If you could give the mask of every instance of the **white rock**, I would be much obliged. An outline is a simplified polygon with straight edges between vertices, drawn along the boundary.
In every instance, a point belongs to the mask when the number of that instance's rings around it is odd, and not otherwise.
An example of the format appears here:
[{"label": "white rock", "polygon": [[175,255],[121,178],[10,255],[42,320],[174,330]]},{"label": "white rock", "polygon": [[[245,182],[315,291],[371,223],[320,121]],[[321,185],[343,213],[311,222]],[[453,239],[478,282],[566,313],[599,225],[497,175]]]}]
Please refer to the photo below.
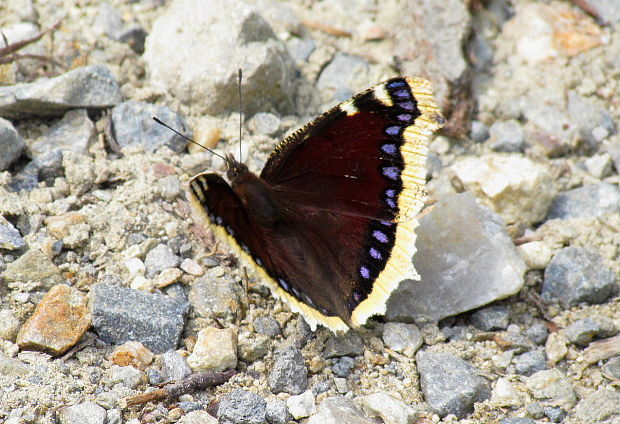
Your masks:
[{"label": "white rock", "polygon": [[551,175],[545,166],[534,162],[530,159],[519,154],[490,154],[485,156],[475,157],[467,157],[457,162],[450,167],[450,171],[468,191],[472,191],[505,220],[507,224],[518,223],[534,223],[541,222],[545,217],[555,194]]},{"label": "white rock", "polygon": [[187,357],[187,363],[193,371],[197,372],[202,371],[222,371],[235,368],[237,364],[237,333],[232,328],[225,329],[207,328],[200,330],[193,352]]},{"label": "white rock", "polygon": [[311,390],[305,392],[298,395],[294,395],[288,398],[286,402],[289,412],[296,420],[310,416],[316,412],[315,397]]},{"label": "white rock", "polygon": [[[210,0],[207,7],[196,7],[195,0],[174,0],[167,3],[166,7],[154,22],[145,43],[144,59],[149,75],[149,83],[166,91],[171,91],[180,101],[191,105],[201,114],[220,114],[230,108],[237,109],[237,70],[240,66],[243,70],[244,110],[249,116],[258,110],[269,110],[268,103],[283,112],[293,109],[289,95],[294,91],[294,63],[284,43],[278,39],[271,28],[253,5],[240,0]],[[176,60],[170,60],[170,52],[174,52]],[[211,93],[204,96],[197,96],[196,93]]]},{"label": "white rock", "polygon": [[191,275],[198,276],[202,276],[204,273],[204,269],[199,263],[194,260],[190,258],[185,258],[180,265],[181,270]]},{"label": "white rock", "polygon": [[520,398],[518,392],[513,386],[508,379],[504,378],[498,378],[492,391],[491,403],[499,407],[504,407],[517,406],[521,404]]},{"label": "white rock", "polygon": [[517,247],[517,250],[523,259],[528,270],[541,269],[545,269],[552,257],[554,252],[548,244],[542,241],[534,241],[525,243]]},{"label": "white rock", "polygon": [[144,276],[146,268],[142,260],[136,257],[133,257],[125,260],[124,264],[129,272],[131,277],[133,278],[137,276]]},{"label": "white rock", "polygon": [[403,401],[384,392],[380,392],[360,397],[359,400],[364,411],[373,417],[378,417],[382,419],[385,424],[413,424],[417,419],[420,412],[408,405]]}]

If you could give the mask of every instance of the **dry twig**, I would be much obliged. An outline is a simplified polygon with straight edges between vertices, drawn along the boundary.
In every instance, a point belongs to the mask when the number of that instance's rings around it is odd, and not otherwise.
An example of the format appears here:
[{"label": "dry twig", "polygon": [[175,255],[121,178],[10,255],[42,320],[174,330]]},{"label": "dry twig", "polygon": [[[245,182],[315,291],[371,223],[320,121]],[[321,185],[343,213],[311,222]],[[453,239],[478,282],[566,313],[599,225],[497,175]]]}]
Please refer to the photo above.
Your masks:
[{"label": "dry twig", "polygon": [[187,378],[169,385],[163,388],[139,395],[126,398],[126,402],[127,406],[131,406],[154,401],[167,400],[173,400],[184,394],[192,393],[196,391],[223,384],[236,374],[236,370],[228,370],[221,372],[216,372],[210,371],[194,374]]}]

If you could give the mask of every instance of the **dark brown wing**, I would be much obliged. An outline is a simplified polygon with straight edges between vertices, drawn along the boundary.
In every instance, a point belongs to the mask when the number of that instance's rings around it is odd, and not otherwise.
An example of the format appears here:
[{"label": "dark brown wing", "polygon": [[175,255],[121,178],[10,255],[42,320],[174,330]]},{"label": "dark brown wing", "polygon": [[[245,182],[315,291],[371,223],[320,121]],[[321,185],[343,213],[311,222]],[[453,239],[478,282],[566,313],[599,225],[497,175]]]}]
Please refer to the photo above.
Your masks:
[{"label": "dark brown wing", "polygon": [[441,125],[442,119],[437,110],[427,81],[404,78],[395,78],[373,88],[334,108],[283,141],[272,154],[261,174],[278,217],[276,221],[265,222],[256,211],[244,204],[222,179],[212,174],[200,175],[191,182],[195,207],[204,210],[204,217],[209,219],[216,233],[227,239],[243,259],[253,265],[278,296],[288,301],[293,310],[302,312],[313,328],[318,322],[336,331],[346,330],[347,325],[361,326],[369,316],[384,312],[386,299],[402,279],[418,277],[410,262],[415,249],[414,218],[423,202],[426,150],[430,134]]}]

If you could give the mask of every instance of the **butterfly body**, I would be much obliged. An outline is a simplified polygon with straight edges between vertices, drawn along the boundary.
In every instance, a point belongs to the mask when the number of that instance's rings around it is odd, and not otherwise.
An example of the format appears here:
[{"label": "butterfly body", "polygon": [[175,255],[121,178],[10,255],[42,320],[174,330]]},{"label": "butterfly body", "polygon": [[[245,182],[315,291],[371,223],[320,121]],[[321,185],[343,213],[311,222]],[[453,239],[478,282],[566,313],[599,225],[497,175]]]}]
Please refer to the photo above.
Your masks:
[{"label": "butterfly body", "polygon": [[228,183],[218,175],[210,173],[199,174],[190,181],[190,202],[204,223],[209,224],[217,236],[226,240],[241,258],[264,279],[275,295],[288,302],[293,310],[301,312],[312,327],[321,324],[335,331],[344,331],[349,327],[362,325],[369,316],[384,312],[389,293],[405,278],[418,278],[411,263],[411,257],[415,251],[415,217],[422,205],[424,195],[425,159],[429,135],[444,122],[435,105],[428,83],[420,79],[394,78],[376,86],[333,108],[288,137],[275,148],[259,177],[231,156],[226,157]]}]

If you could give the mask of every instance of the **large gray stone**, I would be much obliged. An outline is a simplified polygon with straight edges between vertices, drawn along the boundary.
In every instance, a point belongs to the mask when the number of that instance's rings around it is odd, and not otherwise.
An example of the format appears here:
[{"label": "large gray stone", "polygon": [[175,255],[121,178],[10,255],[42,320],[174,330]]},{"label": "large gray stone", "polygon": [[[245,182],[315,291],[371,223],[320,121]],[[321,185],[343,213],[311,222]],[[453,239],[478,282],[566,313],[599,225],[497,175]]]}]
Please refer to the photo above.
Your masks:
[{"label": "large gray stone", "polygon": [[462,419],[466,414],[472,411],[474,402],[480,402],[490,398],[491,390],[489,383],[482,377],[478,375],[478,370],[463,360],[451,354],[421,351],[416,354],[416,362],[420,376],[420,384],[426,400],[434,412],[443,417],[449,414],[453,414]]},{"label": "large gray stone", "polygon": [[3,154],[0,154],[0,171],[6,170],[13,162],[19,158],[25,149],[25,145],[24,141],[10,121],[0,118],[0,150]]},{"label": "large gray stone", "polygon": [[439,202],[432,211],[420,219],[420,225],[417,230],[417,251],[413,259],[415,267],[421,277],[421,281],[404,280],[389,299],[386,315],[388,320],[409,322],[426,319],[437,320],[473,309],[517,293],[522,288],[525,265],[507,233],[501,218],[486,207],[478,205],[471,193],[463,193],[446,198]]},{"label": "large gray stone", "polygon": [[79,108],[98,109],[107,108],[115,105],[122,100],[120,88],[108,68],[102,65],[95,65],[78,68],[53,78],[38,80],[32,83],[17,84],[0,88],[0,116],[20,118],[28,116],[56,116],[61,115],[70,109]]},{"label": "large gray stone", "polygon": [[251,392],[243,390],[236,390],[223,397],[219,405],[217,415],[219,424],[261,424],[265,423],[266,411],[267,402],[260,396]]},{"label": "large gray stone", "polygon": [[574,218],[595,217],[610,213],[620,212],[620,189],[615,185],[605,182],[589,185],[566,191],[561,193],[554,199],[549,211],[548,219],[565,219]]},{"label": "large gray stone", "polygon": [[164,106],[130,100],[116,105],[112,112],[112,124],[116,141],[121,148],[137,144],[142,145],[146,151],[152,152],[164,145],[177,152],[181,152],[185,149],[187,142],[183,138],[167,128],[156,123],[152,118],[156,117],[189,138],[193,136],[184,118],[179,114]]},{"label": "large gray stone", "polygon": [[[272,29],[256,8],[240,0],[211,0],[207,7],[199,7],[194,0],[173,0],[167,4],[167,8],[155,21],[146,41],[144,57],[151,83],[173,93],[181,102],[192,106],[199,114],[218,114],[238,107],[237,67],[242,68],[244,77],[242,87],[244,98],[244,110],[248,115],[274,107],[281,112],[291,112],[293,107],[294,83],[294,64],[286,47],[275,35]],[[169,55],[174,51],[174,61]]]},{"label": "large gray stone", "polygon": [[93,328],[104,342],[115,344],[120,344],[130,341],[139,341],[155,353],[162,353],[176,348],[183,328],[188,308],[188,304],[157,293],[148,293],[126,288],[101,284],[96,284],[91,290],[90,308],[92,312]]},{"label": "large gray stone", "polygon": [[544,300],[548,302],[557,302],[565,308],[571,307],[583,302],[591,304],[597,304],[602,303],[617,291],[617,277],[613,271],[604,266],[601,256],[582,247],[574,247],[562,248],[553,258],[545,270],[544,279],[541,292]]}]

